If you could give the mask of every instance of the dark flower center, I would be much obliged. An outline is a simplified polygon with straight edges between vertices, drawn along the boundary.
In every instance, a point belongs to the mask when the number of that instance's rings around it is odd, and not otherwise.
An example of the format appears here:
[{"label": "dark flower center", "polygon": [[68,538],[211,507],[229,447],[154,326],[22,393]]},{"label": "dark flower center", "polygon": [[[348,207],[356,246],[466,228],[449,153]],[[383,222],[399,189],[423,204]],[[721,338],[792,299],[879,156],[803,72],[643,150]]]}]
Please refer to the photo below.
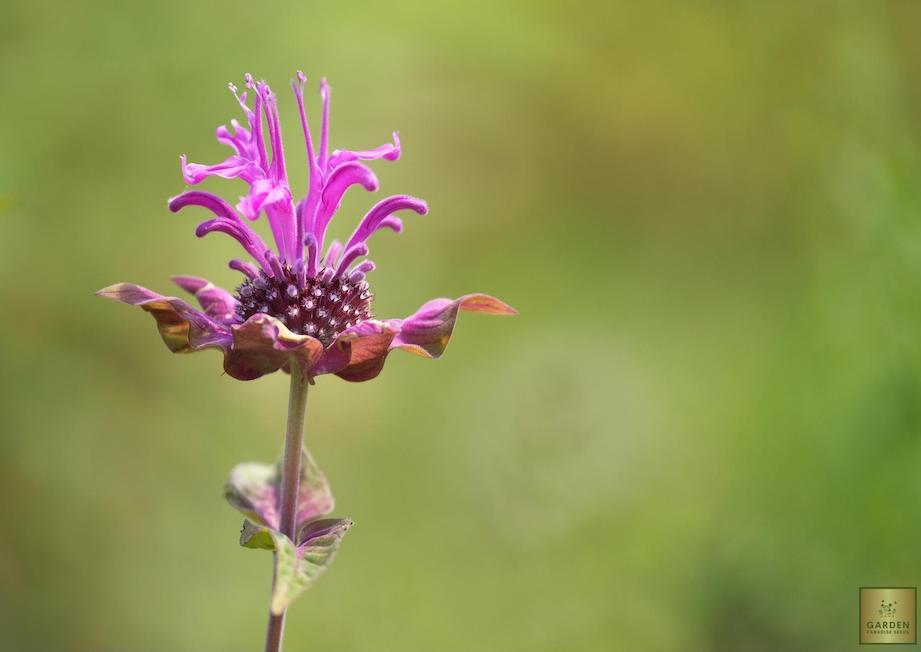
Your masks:
[{"label": "dark flower center", "polygon": [[239,301],[237,314],[242,322],[258,313],[263,313],[281,320],[291,332],[316,337],[326,346],[332,342],[336,334],[361,321],[372,318],[371,303],[374,297],[365,281],[354,283],[345,278],[332,278],[332,270],[322,268],[315,278],[306,278],[303,283],[288,265],[282,265],[283,277],[269,276],[262,270],[257,278],[245,280],[237,289],[236,295]]}]

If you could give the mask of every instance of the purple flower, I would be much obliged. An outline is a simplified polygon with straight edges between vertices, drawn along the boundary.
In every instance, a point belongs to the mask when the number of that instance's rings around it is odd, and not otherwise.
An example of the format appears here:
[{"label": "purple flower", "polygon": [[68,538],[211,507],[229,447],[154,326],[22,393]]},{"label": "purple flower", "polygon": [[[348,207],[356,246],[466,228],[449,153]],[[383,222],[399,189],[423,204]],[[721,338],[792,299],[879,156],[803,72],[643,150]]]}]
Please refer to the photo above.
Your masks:
[{"label": "purple flower", "polygon": [[[201,311],[178,298],[161,295],[134,284],[121,283],[99,290],[99,295],[140,307],[154,316],[163,339],[172,352],[190,352],[212,347],[223,351],[225,372],[240,380],[250,380],[288,367],[289,360],[296,359],[309,377],[332,373],[348,381],[366,381],[378,376],[390,351],[398,349],[437,359],[447,346],[460,310],[497,314],[516,314],[510,306],[486,294],[469,294],[456,299],[432,299],[406,319],[375,320],[372,310],[373,295],[365,277],[376,267],[368,257],[370,236],[385,228],[399,233],[404,226],[395,213],[408,210],[424,216],[428,209],[425,201],[402,194],[382,199],[370,209],[344,244],[334,240],[326,245],[326,230],[346,191],[355,184],[369,191],[377,190],[379,181],[363,161],[398,159],[401,149],[397,132],[392,142],[367,151],[329,150],[330,88],[323,79],[320,84],[323,111],[319,147],[314,148],[304,107],[303,93],[306,78],[300,71],[292,84],[306,146],[308,176],[307,195],[296,202],[287,177],[276,98],[267,83],[245,76],[247,91],[240,94],[229,85],[244,113],[245,125],[235,120],[216,129],[217,140],[235,152],[221,163],[210,165],[191,163],[181,157],[184,181],[194,186],[210,176],[243,179],[250,190],[234,207],[215,194],[190,189],[167,203],[173,213],[193,204],[214,214],[195,229],[198,237],[218,231],[237,239],[252,261],[231,260],[229,266],[245,276],[233,294],[198,277],[178,276],[173,279],[181,288],[197,297]],[[265,213],[276,247],[269,247],[248,224]]]}]

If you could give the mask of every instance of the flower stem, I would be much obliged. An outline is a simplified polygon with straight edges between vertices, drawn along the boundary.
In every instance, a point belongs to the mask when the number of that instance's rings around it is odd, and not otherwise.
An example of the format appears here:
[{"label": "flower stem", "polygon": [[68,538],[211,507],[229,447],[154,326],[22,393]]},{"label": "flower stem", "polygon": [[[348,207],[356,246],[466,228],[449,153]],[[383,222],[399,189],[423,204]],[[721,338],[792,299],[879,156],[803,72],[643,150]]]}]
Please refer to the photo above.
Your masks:
[{"label": "flower stem", "polygon": [[[301,453],[303,446],[308,382],[306,374],[302,374],[300,365],[292,359],[290,363],[291,376],[287,419],[280,488],[280,532],[295,541],[296,516],[299,488]],[[284,628],[285,612],[275,615],[270,612],[266,635],[265,652],[280,652]]]}]

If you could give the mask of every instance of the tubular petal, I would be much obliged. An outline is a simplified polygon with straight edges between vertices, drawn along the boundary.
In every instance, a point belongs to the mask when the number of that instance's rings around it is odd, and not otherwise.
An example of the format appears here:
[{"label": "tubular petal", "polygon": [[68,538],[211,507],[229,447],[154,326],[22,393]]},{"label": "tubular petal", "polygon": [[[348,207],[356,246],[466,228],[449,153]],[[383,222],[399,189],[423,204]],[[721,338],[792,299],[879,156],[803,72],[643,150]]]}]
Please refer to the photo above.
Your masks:
[{"label": "tubular petal", "polygon": [[344,249],[342,243],[337,240],[333,240],[330,244],[323,260],[323,266],[327,267],[331,267],[335,266],[340,256]]},{"label": "tubular petal", "polygon": [[183,208],[189,205],[195,205],[203,207],[209,210],[216,215],[234,221],[242,222],[239,216],[230,204],[218,196],[204,191],[188,191],[170,199],[168,203],[169,210],[174,213],[178,212]]},{"label": "tubular petal", "polygon": [[319,249],[316,237],[312,233],[308,233],[305,237],[305,241],[304,243],[307,250],[307,275],[313,278],[316,274],[317,270]]},{"label": "tubular petal", "polygon": [[253,144],[251,131],[241,126],[237,119],[232,119],[231,123],[234,133],[230,132],[226,125],[222,125],[217,128],[215,133],[217,141],[234,149],[239,157],[253,162],[256,158],[256,154]]},{"label": "tubular petal", "polygon": [[[378,203],[367,213],[351,236],[346,244],[345,248],[348,249],[357,244],[365,241],[395,212],[401,210],[411,210],[422,216],[428,212],[427,204],[423,200],[405,195],[397,195],[386,198]],[[386,228],[393,228],[393,223],[389,223]]]},{"label": "tubular petal", "polygon": [[344,254],[340,262],[338,263],[334,277],[337,277],[343,274],[350,264],[357,258],[367,255],[369,250],[366,244],[361,243],[348,249]]},{"label": "tubular petal", "polygon": [[398,132],[394,131],[392,135],[393,139],[393,143],[388,143],[376,148],[369,150],[336,150],[330,155],[328,163],[328,169],[334,169],[343,164],[357,159],[362,160],[376,160],[382,158],[389,161],[394,161],[398,159],[401,153],[401,146]]},{"label": "tubular petal", "polygon": [[319,89],[322,102],[322,111],[321,140],[319,158],[319,167],[321,171],[325,172],[327,168],[329,135],[330,127],[330,112],[331,90],[327,82],[326,78],[321,78]]},{"label": "tubular petal", "polygon": [[360,272],[358,273],[366,274],[374,270],[376,266],[374,262],[370,260],[365,260],[360,263],[351,269],[351,273]]},{"label": "tubular petal", "polygon": [[229,267],[244,274],[251,279],[256,279],[259,275],[259,268],[256,266],[250,263],[236,259],[232,259],[228,264]]},{"label": "tubular petal", "polygon": [[216,286],[208,280],[193,276],[175,276],[171,279],[180,287],[195,296],[208,316],[223,324],[228,325],[236,321],[237,299],[226,290]]},{"label": "tubular petal", "polygon": [[182,176],[187,183],[194,185],[199,183],[210,176],[217,176],[227,179],[239,177],[249,183],[264,176],[262,170],[252,161],[244,159],[239,156],[232,156],[215,165],[205,165],[187,162],[187,158],[184,154],[181,158]]},{"label": "tubular petal", "polygon": [[196,228],[196,237],[203,237],[207,234],[215,231],[226,233],[238,241],[250,255],[265,268],[266,262],[264,254],[268,251],[261,239],[243,224],[238,222],[233,222],[223,218],[217,218],[200,223]]},{"label": "tubular petal", "polygon": [[319,244],[322,248],[325,237],[326,230],[333,216],[339,208],[345,192],[353,185],[360,185],[370,192],[376,191],[380,185],[373,172],[366,166],[357,162],[352,162],[341,166],[332,172],[325,182],[319,205],[316,210],[316,215],[309,230],[316,235]]}]

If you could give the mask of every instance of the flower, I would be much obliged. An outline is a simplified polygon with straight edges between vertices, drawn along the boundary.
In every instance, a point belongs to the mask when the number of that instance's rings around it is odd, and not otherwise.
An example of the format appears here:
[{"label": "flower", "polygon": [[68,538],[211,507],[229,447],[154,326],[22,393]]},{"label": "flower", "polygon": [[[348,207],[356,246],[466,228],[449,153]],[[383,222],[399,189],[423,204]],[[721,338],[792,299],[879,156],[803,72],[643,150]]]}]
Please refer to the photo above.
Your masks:
[{"label": "flower", "polygon": [[[159,294],[134,284],[119,283],[96,292],[101,296],[138,306],[153,315],[164,342],[172,352],[191,352],[214,347],[224,353],[224,370],[235,379],[250,380],[281,369],[290,371],[292,359],[312,382],[316,375],[335,374],[348,381],[366,381],[378,376],[390,351],[398,349],[437,359],[446,348],[460,310],[496,314],[516,314],[514,308],[486,294],[469,294],[456,299],[432,299],[406,319],[377,320],[372,313],[373,296],[365,276],[376,267],[368,257],[368,238],[383,228],[400,233],[404,224],[394,213],[408,210],[424,216],[428,210],[425,201],[406,195],[390,196],[373,205],[344,244],[333,239],[324,250],[327,229],[346,191],[354,185],[375,192],[379,181],[364,161],[398,159],[402,148],[396,131],[392,142],[370,150],[329,150],[330,88],[323,79],[319,87],[323,108],[319,147],[315,149],[305,112],[303,95],[306,78],[300,70],[292,83],[306,146],[308,174],[307,196],[295,202],[287,177],[276,98],[267,84],[245,75],[247,91],[238,94],[236,86],[229,85],[245,116],[246,126],[235,120],[216,129],[217,140],[235,152],[215,166],[190,163],[181,156],[182,176],[192,186],[211,176],[243,179],[250,190],[234,207],[215,194],[191,189],[169,200],[168,208],[175,213],[190,205],[204,208],[214,215],[196,227],[198,237],[217,231],[237,239],[252,261],[231,260],[228,265],[245,277],[233,294],[199,277],[175,276],[174,283],[197,298],[201,311],[179,298]],[[273,251],[248,224],[265,214],[276,246]],[[252,108],[247,102],[249,93],[254,96]]]}]

